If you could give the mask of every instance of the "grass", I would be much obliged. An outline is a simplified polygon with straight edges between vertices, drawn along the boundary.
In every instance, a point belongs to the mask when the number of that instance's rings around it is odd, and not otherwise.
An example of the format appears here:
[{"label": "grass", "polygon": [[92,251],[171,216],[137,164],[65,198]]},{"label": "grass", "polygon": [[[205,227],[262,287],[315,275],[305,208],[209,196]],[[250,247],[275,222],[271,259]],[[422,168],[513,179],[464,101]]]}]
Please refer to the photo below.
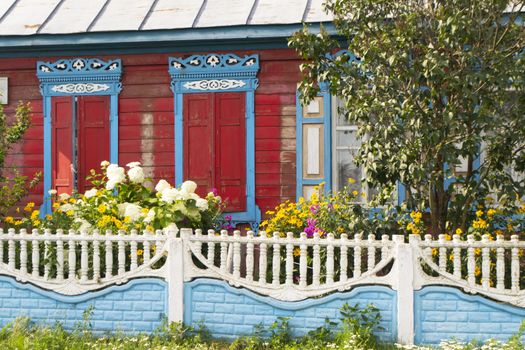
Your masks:
[{"label": "grass", "polygon": [[281,318],[266,330],[261,326],[256,328],[251,336],[241,337],[230,343],[214,339],[210,335],[206,328],[201,326],[191,327],[175,323],[169,324],[165,322],[153,334],[126,335],[119,332],[99,337],[93,333],[90,321],[92,309],[85,310],[83,321],[76,324],[73,330],[68,332],[58,323],[52,327],[33,324],[29,318],[21,317],[0,330],[0,349],[60,350],[105,349],[162,350],[166,349],[225,350],[297,350],[301,349],[381,350],[407,349],[420,350],[436,349],[449,350],[524,350],[525,345],[522,341],[525,333],[525,320],[518,332],[506,343],[491,341],[483,343],[462,343],[453,341],[443,342],[439,347],[404,347],[393,344],[381,344],[372,334],[372,330],[380,326],[377,309],[371,306],[361,309],[346,305],[341,310],[342,320],[340,325],[327,320],[325,325],[299,338],[292,338],[287,318]]}]

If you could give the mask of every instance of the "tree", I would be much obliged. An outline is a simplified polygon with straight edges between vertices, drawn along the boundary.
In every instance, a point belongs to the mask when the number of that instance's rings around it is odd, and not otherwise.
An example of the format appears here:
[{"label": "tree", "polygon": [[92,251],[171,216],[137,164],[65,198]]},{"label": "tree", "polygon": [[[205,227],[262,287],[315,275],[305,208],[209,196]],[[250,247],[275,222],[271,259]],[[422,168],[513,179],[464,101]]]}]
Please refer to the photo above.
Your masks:
[{"label": "tree", "polygon": [[[525,1],[483,0],[328,0],[326,10],[333,13],[336,36],[321,27],[320,33],[312,33],[308,27],[294,34],[289,43],[306,62],[301,67],[304,77],[300,87],[303,102],[308,102],[318,91],[318,82],[328,82],[330,91],[345,102],[340,112],[359,127],[358,134],[364,141],[356,160],[365,170],[367,182],[380,190],[373,203],[383,202],[392,197],[397,182],[404,184],[407,190],[407,204],[409,208],[428,210],[432,233],[442,233],[456,227],[464,228],[473,209],[491,193],[496,193],[500,204],[512,207],[524,194],[524,181],[512,177],[508,169],[523,172],[525,168],[525,121],[524,114],[525,30],[519,13],[524,9]],[[464,159],[468,165],[464,174],[456,174],[455,169]],[[348,54],[331,54],[342,48],[348,50]]]},{"label": "tree", "polygon": [[11,167],[7,168],[5,163],[6,157],[14,144],[20,141],[30,125],[30,108],[29,104],[19,103],[16,109],[13,123],[8,123],[7,117],[1,105],[0,106],[0,218],[5,217],[10,209],[26,195],[30,189],[34,187],[40,178],[38,173],[33,179],[28,182],[28,178],[19,174],[15,167]]}]

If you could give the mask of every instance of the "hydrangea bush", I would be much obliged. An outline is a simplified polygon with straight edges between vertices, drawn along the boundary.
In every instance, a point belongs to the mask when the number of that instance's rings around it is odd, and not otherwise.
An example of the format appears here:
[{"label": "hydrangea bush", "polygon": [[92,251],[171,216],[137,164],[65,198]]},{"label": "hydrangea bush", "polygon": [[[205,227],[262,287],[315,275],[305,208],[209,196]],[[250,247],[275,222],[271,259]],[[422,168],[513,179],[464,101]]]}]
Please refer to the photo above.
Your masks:
[{"label": "hydrangea bush", "polygon": [[93,187],[82,194],[59,194],[54,190],[49,191],[53,205],[53,213],[41,218],[39,211],[34,209],[34,203],[30,203],[22,210],[18,209],[18,213],[27,213],[21,218],[7,217],[4,222],[8,228],[66,229],[70,228],[91,232],[96,228],[102,232],[108,230],[115,232],[119,230],[129,231],[133,229],[152,232],[159,229],[177,232],[179,227],[198,228],[209,229],[221,215],[223,205],[220,197],[211,192],[203,199],[196,192],[197,185],[191,181],[184,182],[180,188],[175,188],[165,180],[160,180],[153,189],[151,180],[147,178],[139,162],[133,162],[126,165],[127,169],[105,161],[100,164],[102,172],[98,173],[93,170],[88,178]]}]

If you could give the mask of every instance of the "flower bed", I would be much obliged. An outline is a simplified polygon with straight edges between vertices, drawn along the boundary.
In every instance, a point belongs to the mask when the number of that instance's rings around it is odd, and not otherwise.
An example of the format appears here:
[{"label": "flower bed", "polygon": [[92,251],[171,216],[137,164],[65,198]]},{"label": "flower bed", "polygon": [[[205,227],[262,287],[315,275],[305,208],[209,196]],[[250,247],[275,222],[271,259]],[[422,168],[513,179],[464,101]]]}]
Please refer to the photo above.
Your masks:
[{"label": "flower bed", "polygon": [[92,170],[88,179],[94,186],[84,193],[66,194],[59,194],[54,190],[49,191],[54,211],[42,218],[34,203],[28,203],[22,210],[17,208],[20,218],[5,217],[5,228],[61,229],[65,228],[91,232],[96,229],[100,231],[110,230],[114,232],[135,230],[152,232],[161,229],[177,232],[180,226],[207,229],[214,226],[221,214],[223,205],[220,197],[211,192],[202,199],[196,192],[197,185],[191,181],[185,182],[177,189],[165,180],[161,180],[153,187],[150,179],[146,178],[143,170],[138,161],[127,164],[127,169],[105,161],[101,163],[101,174]]}]

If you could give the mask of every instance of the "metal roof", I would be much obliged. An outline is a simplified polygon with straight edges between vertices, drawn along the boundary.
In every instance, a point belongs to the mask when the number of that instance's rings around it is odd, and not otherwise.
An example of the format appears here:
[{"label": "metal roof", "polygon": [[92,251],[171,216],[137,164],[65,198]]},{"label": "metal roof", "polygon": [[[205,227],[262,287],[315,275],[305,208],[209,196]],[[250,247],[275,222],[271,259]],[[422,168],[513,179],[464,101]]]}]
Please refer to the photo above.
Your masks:
[{"label": "metal roof", "polygon": [[0,36],[23,36],[43,34],[67,34],[101,32],[159,30],[220,27],[242,25],[266,25],[295,24],[303,22],[313,23],[329,21],[333,18],[322,10],[323,0],[0,0]]}]

